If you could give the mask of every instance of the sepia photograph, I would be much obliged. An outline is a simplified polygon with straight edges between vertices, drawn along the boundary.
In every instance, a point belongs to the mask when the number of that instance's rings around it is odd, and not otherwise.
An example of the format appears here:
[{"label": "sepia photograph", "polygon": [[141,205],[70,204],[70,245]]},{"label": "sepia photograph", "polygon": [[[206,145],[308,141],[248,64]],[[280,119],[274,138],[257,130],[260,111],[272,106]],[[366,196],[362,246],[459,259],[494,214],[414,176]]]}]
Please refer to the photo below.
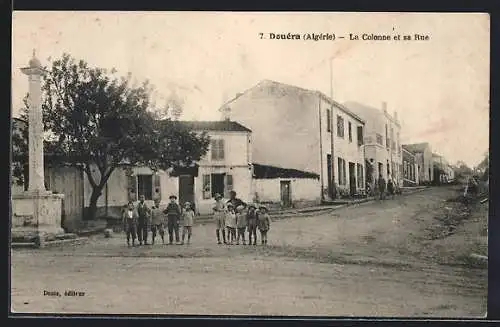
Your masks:
[{"label": "sepia photograph", "polygon": [[22,315],[157,315],[418,318],[484,318],[487,314],[488,272],[490,17],[485,13],[337,12],[13,11],[12,16],[12,77],[10,161],[10,313]]}]

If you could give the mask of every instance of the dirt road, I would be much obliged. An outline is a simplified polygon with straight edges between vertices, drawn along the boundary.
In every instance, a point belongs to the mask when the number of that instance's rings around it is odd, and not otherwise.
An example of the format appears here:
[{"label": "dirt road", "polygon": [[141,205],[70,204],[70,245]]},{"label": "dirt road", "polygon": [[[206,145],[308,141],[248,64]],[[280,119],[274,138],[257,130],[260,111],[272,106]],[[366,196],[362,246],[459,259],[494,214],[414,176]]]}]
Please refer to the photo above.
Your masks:
[{"label": "dirt road", "polygon": [[[121,234],[109,239],[95,237],[86,245],[61,249],[17,250],[12,251],[12,309],[16,312],[114,313],[128,313],[269,315],[387,316],[480,317],[486,313],[487,269],[465,266],[460,259],[469,249],[463,241],[470,233],[479,233],[477,226],[470,231],[466,221],[445,238],[432,240],[430,231],[435,230],[436,217],[452,205],[444,201],[455,193],[450,188],[437,188],[391,200],[363,204],[338,210],[331,214],[314,217],[286,219],[272,222],[268,247],[216,245],[213,225],[195,226],[193,244],[186,246],[167,246],[159,245],[128,249]],[[63,296],[66,290],[86,293],[82,296]],[[44,296],[44,291],[59,292],[60,296]]]}]

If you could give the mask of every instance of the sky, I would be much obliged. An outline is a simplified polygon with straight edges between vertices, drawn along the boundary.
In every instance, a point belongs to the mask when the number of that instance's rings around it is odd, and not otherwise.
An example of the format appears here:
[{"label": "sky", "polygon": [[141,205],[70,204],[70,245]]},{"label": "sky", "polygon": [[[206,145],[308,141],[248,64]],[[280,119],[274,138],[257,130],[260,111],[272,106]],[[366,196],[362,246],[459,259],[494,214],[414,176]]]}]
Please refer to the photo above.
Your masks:
[{"label": "sky", "polygon": [[[218,110],[223,103],[264,79],[268,79],[324,92],[339,102],[353,101],[379,108],[386,102],[389,113],[397,112],[402,125],[401,135],[403,143],[429,142],[434,152],[443,155],[451,164],[461,160],[472,166],[477,165],[489,149],[489,104],[490,24],[488,15],[478,13],[263,13],[199,12],[71,12],[15,11],[13,15],[12,58],[12,114],[17,117],[28,88],[28,79],[18,69],[27,66],[34,48],[41,63],[47,65],[49,58],[56,59],[67,53],[96,67],[118,69],[118,74],[125,75],[129,72],[139,81],[149,80],[155,87],[154,99],[158,105],[175,95],[185,104],[182,119],[218,120],[221,116]],[[269,33],[282,34],[326,33],[335,34],[336,39],[319,41],[269,39]],[[401,41],[350,40],[349,34],[364,34],[401,35]],[[403,36],[417,34],[430,36],[426,41],[403,41]]]}]

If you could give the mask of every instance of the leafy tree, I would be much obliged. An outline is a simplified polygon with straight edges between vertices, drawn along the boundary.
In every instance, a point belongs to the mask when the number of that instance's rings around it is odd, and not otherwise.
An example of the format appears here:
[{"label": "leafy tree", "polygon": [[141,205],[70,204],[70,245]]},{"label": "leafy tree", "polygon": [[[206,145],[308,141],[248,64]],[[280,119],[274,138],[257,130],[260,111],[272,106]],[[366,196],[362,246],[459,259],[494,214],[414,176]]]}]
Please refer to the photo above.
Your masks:
[{"label": "leafy tree", "polygon": [[[149,101],[152,88],[147,81],[138,86],[131,84],[131,75],[121,78],[115,77],[116,70],[109,72],[103,69],[91,67],[82,60],[77,61],[68,54],[64,54],[61,59],[55,60],[42,82],[42,104],[44,127],[46,133],[44,147],[51,164],[69,164],[83,169],[92,188],[89,207],[89,219],[95,218],[98,200],[108,180],[117,167],[124,165],[137,165],[148,166],[155,170],[187,165],[199,160],[207,152],[210,138],[204,133],[198,134],[169,119],[159,120],[151,110]],[[25,113],[30,108],[25,101]],[[93,173],[93,167],[97,167],[97,171]]]}]

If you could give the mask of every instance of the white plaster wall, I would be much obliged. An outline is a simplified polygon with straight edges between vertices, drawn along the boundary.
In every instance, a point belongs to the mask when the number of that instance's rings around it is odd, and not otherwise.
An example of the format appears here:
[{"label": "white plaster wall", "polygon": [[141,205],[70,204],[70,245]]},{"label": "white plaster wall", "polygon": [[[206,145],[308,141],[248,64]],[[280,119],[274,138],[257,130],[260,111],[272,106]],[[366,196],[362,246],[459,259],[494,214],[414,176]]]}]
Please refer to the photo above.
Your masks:
[{"label": "white plaster wall", "polygon": [[231,119],[237,121],[252,130],[252,161],[257,163],[302,170],[320,174],[319,151],[319,102],[318,97],[313,95],[309,92],[291,86],[281,85],[268,81],[264,81],[228,104],[231,111],[230,115]]},{"label": "white plaster wall", "polygon": [[255,190],[258,194],[259,200],[261,202],[280,202],[281,198],[280,181],[291,181],[291,193],[292,201],[315,201],[319,202],[321,200],[320,195],[321,184],[319,180],[315,179],[295,179],[278,178],[274,179],[254,179],[253,181]]},{"label": "white plaster wall", "polygon": [[219,165],[230,166],[247,165],[251,159],[250,155],[251,149],[251,137],[250,133],[242,132],[213,132],[211,130],[208,134],[211,139],[223,139],[225,147],[224,154],[224,160],[216,161],[212,160],[211,153],[211,149],[210,145],[206,155],[200,160],[199,165]]}]

